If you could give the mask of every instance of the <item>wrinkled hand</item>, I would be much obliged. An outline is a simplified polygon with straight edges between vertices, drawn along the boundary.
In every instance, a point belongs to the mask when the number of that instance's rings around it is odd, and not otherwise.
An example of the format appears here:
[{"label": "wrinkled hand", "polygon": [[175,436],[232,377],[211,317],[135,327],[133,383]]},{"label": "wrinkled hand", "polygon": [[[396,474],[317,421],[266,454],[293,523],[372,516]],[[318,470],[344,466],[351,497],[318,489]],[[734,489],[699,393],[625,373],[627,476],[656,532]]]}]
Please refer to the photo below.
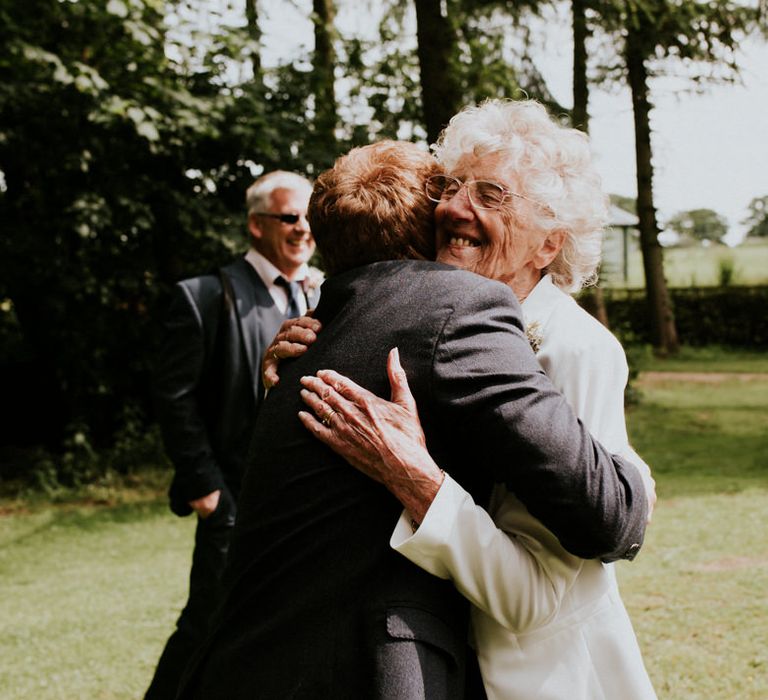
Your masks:
[{"label": "wrinkled hand", "polygon": [[389,354],[387,368],[392,394],[392,401],[386,401],[332,370],[320,370],[315,377],[302,377],[302,399],[316,415],[303,411],[299,413],[300,420],[314,435],[363,473],[386,486],[400,501],[417,522],[421,522],[445,477],[427,451],[415,401],[409,389],[406,375],[400,364],[396,347]]},{"label": "wrinkled hand", "polygon": [[190,507],[203,519],[209,517],[217,508],[221,494],[221,490],[217,489],[211,493],[198,499],[193,500],[188,502]]},{"label": "wrinkled hand", "polygon": [[311,317],[311,311],[308,314],[297,318],[289,319],[283,322],[277,334],[266,351],[262,363],[262,377],[266,389],[270,389],[279,382],[278,367],[281,360],[300,356],[315,342],[322,325],[319,321]]}]

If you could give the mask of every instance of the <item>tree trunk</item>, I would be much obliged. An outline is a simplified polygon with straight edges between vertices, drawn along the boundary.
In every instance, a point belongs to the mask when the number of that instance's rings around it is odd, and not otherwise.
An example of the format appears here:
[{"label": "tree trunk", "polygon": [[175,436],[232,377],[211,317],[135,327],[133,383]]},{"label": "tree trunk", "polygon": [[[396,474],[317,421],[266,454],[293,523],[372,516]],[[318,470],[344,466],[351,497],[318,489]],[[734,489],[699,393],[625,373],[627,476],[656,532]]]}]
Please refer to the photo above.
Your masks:
[{"label": "tree trunk", "polygon": [[572,0],[572,29],[574,46],[573,53],[573,108],[571,122],[574,128],[581,129],[584,133],[589,133],[589,120],[588,109],[589,89],[587,75],[587,55],[586,42],[589,34],[585,11],[586,4],[584,0]]},{"label": "tree trunk", "polygon": [[[587,49],[586,44],[589,34],[585,10],[586,5],[585,0],[572,0],[572,27],[574,47],[573,52],[573,108],[571,118],[571,125],[585,133],[589,133],[589,116],[588,112],[589,88],[587,73]],[[604,326],[609,327],[607,310],[602,289],[599,285],[599,278],[594,289],[595,316]]]},{"label": "tree trunk", "polygon": [[315,126],[318,139],[329,144],[334,144],[336,140],[337,110],[335,94],[335,79],[334,75],[335,61],[334,41],[335,35],[334,18],[335,14],[333,0],[313,0],[313,12],[315,43],[315,48],[313,65],[315,106]]},{"label": "tree trunk", "polygon": [[462,93],[457,71],[454,65],[454,58],[456,54],[456,33],[450,18],[441,13],[442,0],[415,0],[417,24],[418,57],[420,66],[420,77],[424,119],[429,143],[436,141],[441,131],[462,105]]},{"label": "tree trunk", "polygon": [[258,23],[258,8],[257,4],[258,0],[245,0],[247,25],[247,29],[249,38],[253,43],[251,50],[251,60],[253,75],[253,81],[260,85],[262,82],[262,69],[260,57],[261,41],[262,32]]},{"label": "tree trunk", "polygon": [[646,296],[649,314],[652,322],[653,340],[657,352],[664,355],[676,353],[679,349],[679,344],[671,301],[664,276],[662,250],[658,240],[658,227],[652,189],[653,169],[649,113],[651,108],[649,97],[648,78],[642,41],[643,31],[652,31],[652,27],[636,27],[629,24],[626,46],[626,60],[629,83],[632,95],[635,135],[637,180],[637,210],[642,254],[646,285]]}]

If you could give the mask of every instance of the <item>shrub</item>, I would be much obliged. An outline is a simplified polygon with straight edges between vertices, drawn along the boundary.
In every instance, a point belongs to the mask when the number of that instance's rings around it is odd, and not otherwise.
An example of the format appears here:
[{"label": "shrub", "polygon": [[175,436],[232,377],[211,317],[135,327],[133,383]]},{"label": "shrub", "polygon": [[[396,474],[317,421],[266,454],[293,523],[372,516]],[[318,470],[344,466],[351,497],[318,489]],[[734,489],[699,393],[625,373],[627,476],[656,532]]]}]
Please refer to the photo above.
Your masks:
[{"label": "shrub", "polygon": [[[693,346],[718,345],[758,349],[768,349],[768,315],[764,312],[768,304],[768,286],[723,286],[670,289],[678,333],[682,344]],[[644,290],[627,290],[605,289],[604,296],[611,329],[621,338],[631,337],[641,343],[649,343],[653,340]],[[590,309],[591,291],[587,290],[580,296],[579,301],[586,309]]]},{"label": "shrub", "polygon": [[734,280],[736,271],[734,261],[731,256],[723,256],[718,259],[718,283],[720,287],[725,287],[731,285]]}]

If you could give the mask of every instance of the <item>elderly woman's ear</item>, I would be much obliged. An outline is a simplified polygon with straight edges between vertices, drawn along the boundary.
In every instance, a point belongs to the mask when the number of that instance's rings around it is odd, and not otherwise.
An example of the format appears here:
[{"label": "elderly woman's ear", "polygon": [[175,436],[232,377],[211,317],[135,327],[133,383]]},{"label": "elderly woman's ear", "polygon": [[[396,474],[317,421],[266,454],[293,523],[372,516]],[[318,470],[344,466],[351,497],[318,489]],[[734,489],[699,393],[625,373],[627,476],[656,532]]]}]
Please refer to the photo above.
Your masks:
[{"label": "elderly woman's ear", "polygon": [[542,241],[538,249],[533,256],[533,263],[536,269],[542,270],[549,266],[557,256],[565,243],[567,236],[566,230],[556,230],[549,233]]}]

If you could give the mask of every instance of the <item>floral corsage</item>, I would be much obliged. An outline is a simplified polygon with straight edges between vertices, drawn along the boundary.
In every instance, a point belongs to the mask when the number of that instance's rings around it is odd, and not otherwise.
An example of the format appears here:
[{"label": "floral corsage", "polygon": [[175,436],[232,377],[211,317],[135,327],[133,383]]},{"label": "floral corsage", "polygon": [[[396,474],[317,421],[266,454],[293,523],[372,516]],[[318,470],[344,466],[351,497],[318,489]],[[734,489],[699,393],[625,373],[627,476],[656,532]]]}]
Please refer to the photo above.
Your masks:
[{"label": "floral corsage", "polygon": [[540,324],[536,321],[527,326],[526,329],[525,334],[534,353],[536,354],[539,352],[543,339]]}]

